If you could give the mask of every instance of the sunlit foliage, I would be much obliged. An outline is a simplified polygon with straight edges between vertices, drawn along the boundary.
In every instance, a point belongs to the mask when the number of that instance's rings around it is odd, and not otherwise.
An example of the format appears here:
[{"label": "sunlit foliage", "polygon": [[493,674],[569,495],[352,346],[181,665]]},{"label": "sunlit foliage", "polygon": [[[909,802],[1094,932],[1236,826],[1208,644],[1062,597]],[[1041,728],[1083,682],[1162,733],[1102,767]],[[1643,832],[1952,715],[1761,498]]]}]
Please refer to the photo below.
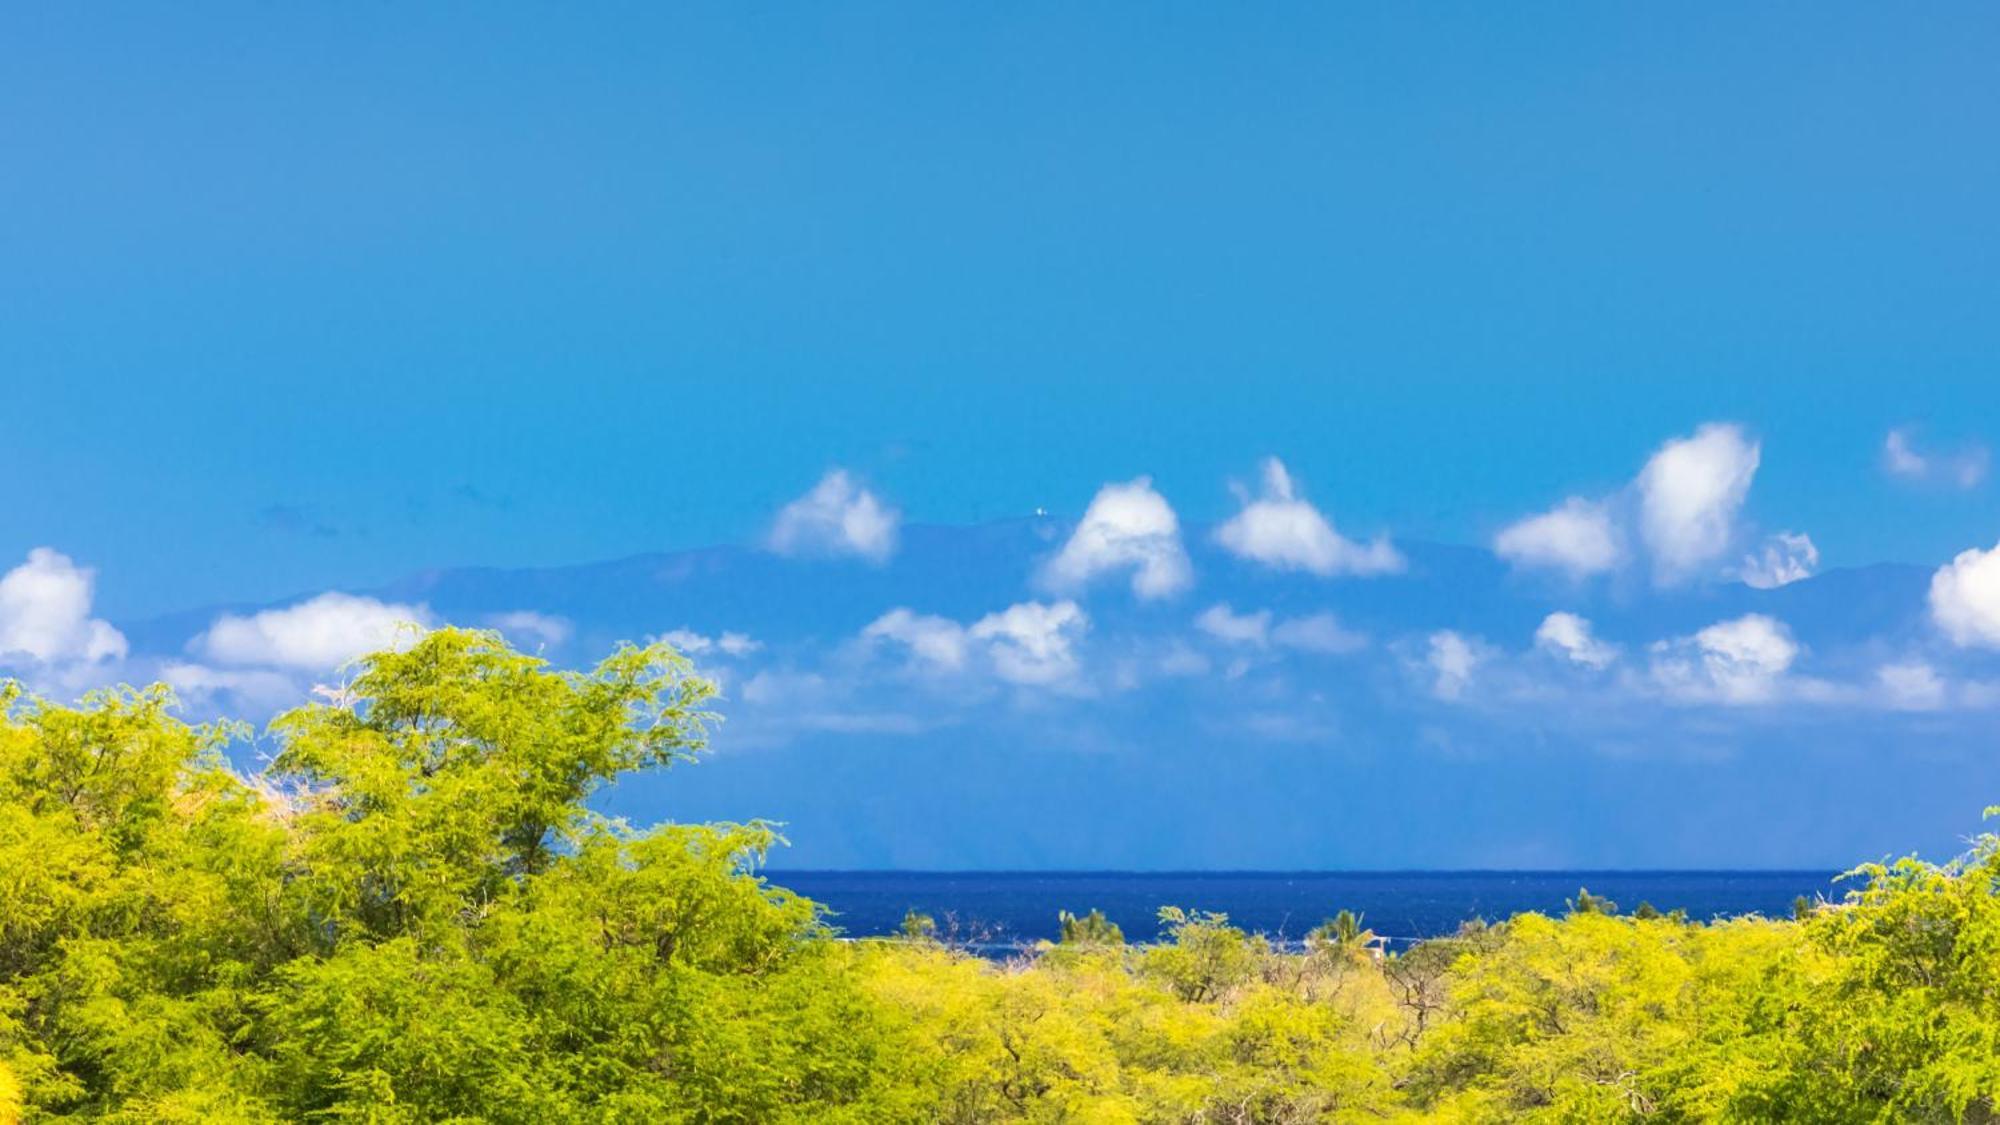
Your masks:
[{"label": "sunlit foliage", "polygon": [[[755,869],[778,838],[766,824],[628,826],[591,812],[591,796],[624,774],[689,759],[704,745],[712,687],[667,647],[622,648],[589,672],[558,671],[484,633],[442,630],[362,662],[343,691],[285,714],[258,740],[238,726],[185,724],[165,688],[105,690],[67,707],[0,685],[0,1125],[18,1120],[668,1122],[1936,1121],[1991,1121],[2000,1103],[2000,841],[1988,835],[1949,865],[1906,860],[1856,869],[1844,902],[1800,904],[1794,918],[1698,922],[1642,904],[1630,914],[1582,889],[1562,918],[1528,914],[1393,951],[1345,910],[1288,946],[1196,909],[1163,908],[1161,941],[1134,945],[1100,912],[1060,915],[1061,940],[998,962],[970,952],[964,927],[913,913],[897,938],[841,941],[816,905],[764,882]],[[263,750],[273,755],[254,776],[231,766]]]}]

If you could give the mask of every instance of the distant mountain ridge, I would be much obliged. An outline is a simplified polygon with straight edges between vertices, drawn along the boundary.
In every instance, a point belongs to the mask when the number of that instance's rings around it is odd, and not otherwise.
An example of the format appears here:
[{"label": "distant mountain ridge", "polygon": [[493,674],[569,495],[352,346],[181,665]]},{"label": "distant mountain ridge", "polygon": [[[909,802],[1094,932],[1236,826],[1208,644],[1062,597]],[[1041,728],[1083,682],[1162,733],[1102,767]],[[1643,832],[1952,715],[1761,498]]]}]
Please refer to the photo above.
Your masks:
[{"label": "distant mountain ridge", "polygon": [[[1582,583],[1518,573],[1483,547],[1399,541],[1403,572],[1366,578],[1275,572],[1230,556],[1200,527],[1183,528],[1195,582],[1174,598],[1141,599],[1116,575],[1081,591],[1051,592],[1036,577],[1072,525],[1036,517],[962,527],[908,526],[887,562],[782,557],[751,544],[668,551],[573,566],[443,568],[353,593],[426,608],[438,620],[478,626],[519,610],[563,618],[573,630],[546,654],[561,663],[589,663],[613,644],[685,629],[711,639],[729,631],[754,638],[755,652],[695,654],[725,690],[713,753],[698,766],[625,781],[601,803],[633,821],[770,818],[786,823],[785,867],[947,869],[1831,868],[1860,855],[1950,851],[1983,804],[2000,798],[2000,755],[1990,710],[1892,707],[1876,700],[1878,667],[1898,661],[1953,659],[1977,671],[1984,656],[1951,652],[1926,619],[1927,567],[1891,564],[1835,569],[1772,590],[1719,581],[1658,589],[1640,572]],[[972,669],[925,669],[914,650],[860,636],[881,615],[905,606],[969,649],[975,622],[1024,601],[1052,602],[1074,596],[1088,621],[1061,641],[1078,683],[1008,683]],[[1797,655],[1770,699],[1678,700],[1657,682],[1661,665],[1694,676],[1762,675],[1756,655],[1702,649],[1691,636],[1747,614],[1768,615],[1796,645]],[[1536,628],[1557,610],[1586,617],[1615,660],[1586,668],[1536,646]],[[178,653],[220,613],[261,607],[212,607],[130,625],[135,650]],[[1315,648],[1276,641],[1280,623],[1326,614],[1365,643]],[[1220,604],[1240,623],[1269,610],[1267,635],[1221,636],[1198,621]],[[1437,637],[1458,637],[1463,685],[1444,683]],[[1864,789],[1893,784],[1894,802],[1863,798]]]},{"label": "distant mountain ridge", "polygon": [[[850,635],[895,606],[965,620],[1026,600],[1065,597],[1036,585],[1035,572],[1073,528],[1065,521],[1032,517],[968,526],[905,526],[899,552],[882,566],[855,559],[784,558],[754,545],[729,545],[640,554],[602,562],[523,568],[468,566],[428,570],[382,585],[348,591],[394,602],[426,604],[444,620],[472,622],[492,614],[525,609],[566,618],[577,625],[579,640],[637,639],[683,627],[704,631],[741,630],[766,640]],[[1609,635],[1666,636],[1689,632],[1719,619],[1757,611],[1785,620],[1806,644],[1846,643],[1921,629],[1929,568],[1892,563],[1833,569],[1773,590],[1717,582],[1654,590],[1639,576],[1585,583],[1518,573],[1483,547],[1399,541],[1408,565],[1403,573],[1363,578],[1274,573],[1230,556],[1211,542],[1204,527],[1189,527],[1185,539],[1196,573],[1194,588],[1171,599],[1140,603],[1108,577],[1083,599],[1092,618],[1109,623],[1158,625],[1222,602],[1244,612],[1267,608],[1279,613],[1334,612],[1346,623],[1381,635],[1444,628],[1501,636],[1527,636],[1546,613],[1561,610],[1589,616]],[[291,604],[314,592],[271,603],[206,607],[134,623],[126,632],[151,648],[174,649],[224,611],[238,613]]]}]

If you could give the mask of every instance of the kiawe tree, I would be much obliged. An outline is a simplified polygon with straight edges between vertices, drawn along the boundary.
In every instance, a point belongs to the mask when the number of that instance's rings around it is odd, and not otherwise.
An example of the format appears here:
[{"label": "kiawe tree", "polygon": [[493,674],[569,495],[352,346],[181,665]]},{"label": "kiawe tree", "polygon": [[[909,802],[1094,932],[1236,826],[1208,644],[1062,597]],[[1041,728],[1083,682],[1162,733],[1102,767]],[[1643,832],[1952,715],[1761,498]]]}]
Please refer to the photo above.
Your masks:
[{"label": "kiawe tree", "polygon": [[591,799],[626,773],[684,762],[705,745],[713,687],[668,647],[622,647],[591,670],[561,670],[510,649],[494,634],[445,629],[362,660],[345,690],[274,721],[275,761],[247,778],[224,755],[244,729],[182,722],[165,687],[106,690],[64,707],[0,683],[0,1125],[21,1121],[806,1122],[1521,1120],[1994,1121],[2000,1101],[2000,838],[1982,835],[1957,863],[1869,865],[1846,900],[1786,918],[1695,922],[1645,906],[1627,915],[1582,889],[1562,918],[1527,914],[1376,956],[1361,917],[1342,911],[1291,954],[1209,912],[1164,908],[1162,940],[1130,947],[1102,913],[1059,916],[1065,940],[1002,966],[977,959],[913,913],[907,941],[835,942],[816,905],[764,882],[754,869],[777,838],[766,823],[633,827],[592,811]]},{"label": "kiawe tree", "polygon": [[466,910],[486,910],[577,845],[581,833],[606,830],[584,803],[601,787],[624,773],[692,758],[704,745],[713,687],[667,646],[623,647],[590,672],[559,671],[507,647],[490,634],[442,629],[403,651],[376,654],[342,695],[347,705],[313,704],[283,715],[271,727],[282,748],[269,773],[275,783],[289,787],[300,847],[294,874],[314,912],[314,931],[324,945],[358,930],[382,936],[458,921]]},{"label": "kiawe tree", "polygon": [[631,828],[591,812],[588,798],[624,773],[686,760],[704,745],[713,687],[667,646],[623,647],[590,671],[558,671],[485,633],[445,629],[365,660],[339,701],[307,704],[272,723],[280,754],[260,778],[235,774],[220,751],[240,730],[181,723],[165,689],[100,693],[71,709],[6,693],[0,750],[0,1054],[31,1113],[157,1120],[758,1120],[876,1114],[888,1092],[859,989],[826,967],[817,908],[750,873],[775,836],[764,824]]}]

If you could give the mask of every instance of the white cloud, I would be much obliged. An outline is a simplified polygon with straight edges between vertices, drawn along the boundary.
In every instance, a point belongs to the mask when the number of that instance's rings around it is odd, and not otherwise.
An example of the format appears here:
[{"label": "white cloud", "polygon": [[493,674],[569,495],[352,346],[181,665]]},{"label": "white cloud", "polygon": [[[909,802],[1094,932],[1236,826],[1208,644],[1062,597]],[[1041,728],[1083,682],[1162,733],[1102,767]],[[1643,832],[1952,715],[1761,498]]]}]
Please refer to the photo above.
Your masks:
[{"label": "white cloud", "polygon": [[762,706],[787,705],[791,706],[822,705],[838,694],[826,678],[816,673],[766,670],[759,672],[744,683],[740,694],[744,703]]},{"label": "white cloud", "polygon": [[170,686],[182,700],[200,706],[215,707],[221,699],[228,698],[238,706],[259,714],[270,713],[307,702],[300,683],[287,673],[261,668],[239,669],[220,669],[188,662],[169,662],[160,669],[160,678]]},{"label": "white cloud", "polygon": [[1208,674],[1212,667],[1209,659],[1200,652],[1183,642],[1174,642],[1158,658],[1155,665],[1160,674],[1170,677],[1182,677],[1201,676]]},{"label": "white cloud", "polygon": [[1762,614],[1753,614],[1714,624],[1689,637],[1654,645],[1653,677],[1671,695],[1692,701],[1745,704],[1765,702],[1775,698],[1786,674],[1801,652],[1785,624]]},{"label": "white cloud", "polygon": [[1989,466],[1990,454],[1984,446],[1976,446],[1956,456],[1950,464],[1948,479],[1961,489],[1972,489],[1985,478]]},{"label": "white cloud", "polygon": [[738,748],[782,744],[807,731],[851,735],[916,735],[932,729],[938,721],[898,711],[872,708],[856,696],[857,683],[847,678],[830,678],[819,673],[793,670],[763,670],[750,677],[740,688],[741,725],[732,722],[732,745]]},{"label": "white cloud", "polygon": [[1919,661],[1885,665],[1877,670],[1878,685],[1888,705],[1899,710],[1925,711],[1938,709],[1945,701],[1946,689],[1943,681],[1929,664]]},{"label": "white cloud", "polygon": [[1622,557],[1619,533],[1606,505],[1572,497],[1553,510],[1522,519],[1502,530],[1493,542],[1496,553],[1518,567],[1561,570],[1573,578],[1581,578],[1615,569]]},{"label": "white cloud", "polygon": [[1195,619],[1196,628],[1222,643],[1262,649],[1273,646],[1311,653],[1336,654],[1358,651],[1369,643],[1366,636],[1343,627],[1333,613],[1323,612],[1303,617],[1278,620],[1269,609],[1239,615],[1225,602],[1211,607]]},{"label": "white cloud", "polygon": [[708,636],[686,628],[678,628],[659,635],[656,640],[666,643],[683,656],[697,656],[709,650],[714,646],[714,640]]},{"label": "white cloud", "polygon": [[1889,474],[1911,480],[1944,483],[1963,489],[1973,488],[1985,478],[1991,455],[1986,447],[1975,443],[1949,454],[1925,454],[1915,447],[1908,426],[1888,430],[1883,446],[1883,466]]},{"label": "white cloud", "polygon": [[1734,523],[1760,462],[1760,447],[1733,424],[1712,423],[1701,426],[1693,436],[1666,442],[1646,464],[1637,481],[1640,504],[1640,532],[1653,557],[1656,578],[1670,582],[1684,580],[1726,551],[1735,533]]},{"label": "white cloud", "polygon": [[974,671],[1021,685],[1051,685],[1073,680],[1081,669],[1075,646],[1088,627],[1088,618],[1075,602],[1067,600],[1055,603],[1023,602],[984,616],[968,627],[946,618],[898,608],[884,614],[861,631],[863,642],[896,644],[907,651],[918,669],[940,672]]},{"label": "white cloud", "polygon": [[1263,462],[1263,495],[1255,500],[1246,497],[1243,509],[1215,531],[1216,541],[1233,554],[1279,570],[1301,570],[1322,576],[1345,574],[1368,576],[1402,571],[1406,562],[1385,537],[1363,544],[1342,536],[1319,510],[1299,496],[1289,473],[1275,456]]},{"label": "white cloud", "polygon": [[1181,541],[1177,516],[1162,496],[1151,488],[1150,478],[1141,477],[1127,483],[1106,485],[1097,493],[1069,540],[1041,571],[1042,584],[1057,591],[1079,591],[1105,572],[1132,571],[1131,590],[1140,598],[1158,598],[1174,595],[1192,584],[1192,568]]},{"label": "white cloud", "polygon": [[901,513],[883,503],[874,493],[861,486],[846,470],[837,468],[828,472],[810,492],[782,507],[766,540],[770,550],[783,555],[854,555],[878,564],[887,561],[896,550]]},{"label": "white cloud", "polygon": [[943,669],[956,670],[964,666],[967,653],[967,638],[964,626],[943,617],[918,614],[907,608],[897,608],[882,616],[863,629],[862,636],[869,640],[886,640],[904,644],[921,662]]},{"label": "white cloud", "polygon": [[1055,603],[1025,602],[982,618],[968,630],[968,637],[985,642],[995,671],[1001,678],[1015,683],[1036,685],[1053,684],[1073,678],[1079,668],[1073,646],[1088,626],[1088,618],[1072,600]]},{"label": "white cloud", "polygon": [[1280,621],[1271,631],[1271,639],[1276,645],[1301,651],[1326,654],[1337,654],[1357,651],[1367,646],[1368,638],[1363,634],[1346,629],[1331,612],[1322,613]]},{"label": "white cloud", "polygon": [[1746,557],[1738,572],[1742,581],[1753,588],[1768,589],[1780,587],[1812,576],[1818,569],[1820,555],[1810,537],[1802,533],[1781,532],[1768,538],[1758,553]]},{"label": "white cloud", "polygon": [[1609,667],[1618,657],[1618,648],[1596,637],[1590,620],[1569,612],[1555,612],[1548,615],[1537,629],[1534,639],[1537,647],[1560,656],[1574,663],[1598,670]]},{"label": "white cloud", "polygon": [[[1733,423],[1707,423],[1690,436],[1670,440],[1657,449],[1628,488],[1600,502],[1573,496],[1552,510],[1523,518],[1501,530],[1494,540],[1494,552],[1517,567],[1561,570],[1574,580],[1617,569],[1626,561],[1634,537],[1650,559],[1655,581],[1671,585],[1705,574],[1731,574],[1753,585],[1771,587],[1811,575],[1819,558],[1808,536],[1791,532],[1778,533],[1734,569],[1713,566],[1743,534],[1737,520],[1761,460],[1761,448]],[[1636,521],[1636,537],[1627,527]]]},{"label": "white cloud", "polygon": [[330,592],[286,608],[262,611],[248,616],[223,614],[190,643],[190,649],[220,664],[287,667],[310,671],[328,671],[364,654],[389,647],[412,636],[410,626],[419,633],[433,622],[427,606],[383,602],[373,598]]},{"label": "white cloud", "polygon": [[1956,645],[2000,648],[2000,544],[1989,550],[1967,549],[1933,574],[1928,596],[1931,615],[1935,622]]},{"label": "white cloud", "polygon": [[1263,647],[1268,644],[1272,613],[1268,610],[1261,610],[1254,613],[1236,614],[1227,603],[1219,603],[1206,610],[1196,618],[1195,625],[1199,630],[1224,643]]},{"label": "white cloud", "polygon": [[734,631],[724,631],[716,641],[717,646],[726,656],[741,657],[753,654],[762,649],[763,643],[743,633]]},{"label": "white cloud", "polygon": [[1884,467],[1893,475],[1908,477],[1923,477],[1929,470],[1929,464],[1927,459],[1915,451],[1910,442],[1906,428],[1893,428],[1887,433],[1884,444]]},{"label": "white cloud", "polygon": [[0,577],[0,661],[25,658],[40,664],[93,663],[122,659],[129,651],[125,636],[107,622],[90,616],[94,594],[95,570],[78,566],[68,557],[48,547],[32,549],[23,563]]},{"label": "white cloud", "polygon": [[526,641],[553,647],[563,645],[574,633],[574,623],[563,617],[526,610],[519,610],[492,615],[487,618],[487,624],[515,642]]},{"label": "white cloud", "polygon": [[725,631],[718,637],[712,637],[682,626],[659,635],[656,639],[666,643],[685,656],[694,656],[716,650],[727,656],[740,657],[752,654],[763,647],[762,643],[741,632]]},{"label": "white cloud", "polygon": [[1474,670],[1483,657],[1472,642],[1462,635],[1452,630],[1440,630],[1429,635],[1426,663],[1433,675],[1433,693],[1441,699],[1452,700],[1460,698],[1471,682]]}]

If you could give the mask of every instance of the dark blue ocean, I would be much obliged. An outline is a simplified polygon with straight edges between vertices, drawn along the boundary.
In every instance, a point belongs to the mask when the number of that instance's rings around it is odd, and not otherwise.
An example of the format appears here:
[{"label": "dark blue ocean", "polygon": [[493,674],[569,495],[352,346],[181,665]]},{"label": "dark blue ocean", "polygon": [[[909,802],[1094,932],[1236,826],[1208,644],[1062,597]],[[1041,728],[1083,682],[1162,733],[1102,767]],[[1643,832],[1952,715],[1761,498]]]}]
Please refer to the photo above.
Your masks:
[{"label": "dark blue ocean", "polygon": [[1659,871],[1307,873],[973,873],[773,871],[769,879],[830,907],[834,926],[850,937],[894,934],[910,909],[929,914],[967,943],[1000,948],[1058,936],[1057,912],[1101,909],[1135,942],[1157,935],[1157,910],[1166,904],[1225,913],[1236,926],[1293,941],[1342,908],[1362,913],[1365,926],[1401,944],[1452,932],[1469,919],[1497,920],[1519,912],[1561,913],[1580,887],[1611,898],[1627,913],[1645,900],[1664,912],[1678,907],[1697,920],[1753,913],[1789,918],[1796,896],[1839,898],[1843,889],[1827,871]]}]

